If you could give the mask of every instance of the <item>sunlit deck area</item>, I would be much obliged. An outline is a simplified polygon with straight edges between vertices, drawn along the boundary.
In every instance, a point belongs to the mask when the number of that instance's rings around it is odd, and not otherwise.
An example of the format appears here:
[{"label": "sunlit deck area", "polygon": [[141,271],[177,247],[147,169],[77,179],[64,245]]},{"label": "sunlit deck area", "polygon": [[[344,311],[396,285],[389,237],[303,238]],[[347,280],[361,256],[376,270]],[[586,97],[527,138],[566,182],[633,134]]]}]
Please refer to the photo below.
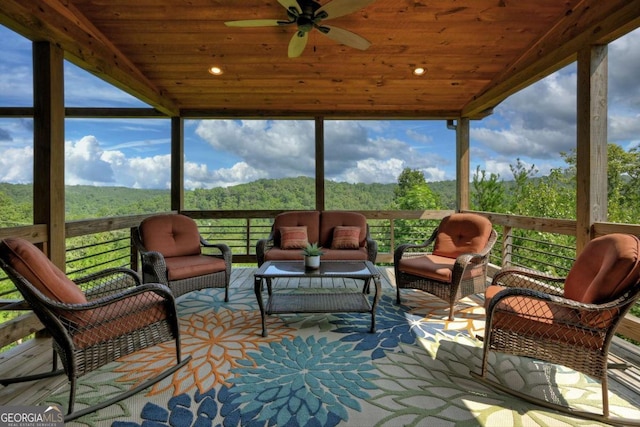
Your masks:
[{"label": "sunlit deck area", "polygon": [[[475,335],[482,335],[483,321],[482,296],[478,295],[462,300],[457,306],[458,314],[453,322],[447,321],[447,304],[428,294],[410,290],[402,290],[407,293],[408,305],[401,308],[410,323],[413,316],[423,317],[427,312],[429,318],[424,320],[435,330],[441,330],[443,336],[455,336],[451,352],[455,355],[455,347],[465,348],[473,339],[481,346]],[[612,348],[610,363],[629,363],[627,370],[610,370],[609,381],[609,393],[615,413],[617,402],[625,402],[625,406],[640,408],[640,395],[638,391],[640,384],[640,359],[634,346],[617,339]],[[51,366],[51,346],[48,338],[36,338],[2,354],[0,361],[0,377],[9,377],[47,371]],[[11,384],[0,388],[0,406],[19,406],[52,403],[47,399],[52,395],[65,396],[68,388],[66,376],[60,375],[55,377],[31,382]],[[253,297],[255,267],[235,267],[232,273],[230,302],[219,304],[244,308],[238,296],[243,294],[245,299]],[[349,279],[313,279],[289,279],[285,281],[274,282],[274,288],[360,288],[361,284]],[[531,425],[553,425],[560,420],[568,425],[585,425],[584,420],[569,418],[565,419],[551,411],[518,402],[517,407],[523,417],[542,411],[543,416],[530,416],[539,423]],[[178,298],[179,312],[183,323],[188,323],[188,315],[198,315],[193,307],[208,307],[211,296],[207,291],[197,291]],[[281,325],[283,331],[293,329],[300,330],[320,325],[320,330],[325,329],[328,315],[318,314],[301,315]],[[382,290],[388,304],[395,305],[395,284],[393,267],[380,266]],[[248,313],[246,328],[236,324],[253,341],[268,343],[268,339],[260,337],[259,322],[254,321],[261,316],[255,308]],[[123,407],[115,405],[99,411],[102,418],[83,417],[73,422],[78,425],[106,425],[109,412],[120,414]],[[415,393],[425,407],[431,406],[430,398],[436,403],[439,398],[426,396],[418,385],[412,391],[412,380],[405,379],[406,392]],[[224,349],[226,337],[217,335],[219,326],[212,322],[202,328],[209,331],[211,340]],[[472,402],[478,398],[477,390],[467,389],[466,394],[449,397],[453,401]],[[445,366],[445,370],[457,365],[447,366],[447,353],[439,349],[434,355],[433,363]],[[388,325],[385,320],[387,309],[383,307],[378,309],[380,319],[377,332],[384,336]],[[464,384],[464,374],[459,367],[450,372],[451,385]],[[494,411],[509,410],[514,406],[513,400],[506,400],[502,404],[494,400]],[[495,420],[490,422],[472,411],[479,425],[496,425]],[[146,391],[123,402],[125,406],[131,400],[144,401]],[[342,425],[359,425],[359,417],[352,418]],[[277,321],[273,319],[271,335],[278,335]],[[549,384],[550,388],[560,393],[567,391],[558,385]],[[579,394],[575,390],[565,398],[569,400]],[[129,417],[135,418],[135,413],[117,419],[121,422]],[[424,339],[421,345],[430,350],[429,344]],[[437,418],[427,418],[422,422],[437,421]],[[117,363],[106,367],[106,371],[112,370]],[[543,371],[547,374],[554,373],[554,369]],[[414,367],[416,375],[420,375],[418,367]],[[575,386],[578,391],[581,386],[578,382]],[[182,339],[189,342],[189,336]],[[468,363],[477,363],[475,359]],[[211,352],[216,353],[212,346]]]}]

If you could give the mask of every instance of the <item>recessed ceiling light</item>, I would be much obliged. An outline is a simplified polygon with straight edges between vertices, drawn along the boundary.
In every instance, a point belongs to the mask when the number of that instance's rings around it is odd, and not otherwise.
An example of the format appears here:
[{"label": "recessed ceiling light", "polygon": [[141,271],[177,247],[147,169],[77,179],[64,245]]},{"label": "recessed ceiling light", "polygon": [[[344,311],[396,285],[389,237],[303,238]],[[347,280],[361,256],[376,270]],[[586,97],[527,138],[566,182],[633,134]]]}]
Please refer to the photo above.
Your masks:
[{"label": "recessed ceiling light", "polygon": [[413,70],[413,74],[417,76],[420,76],[425,74],[426,73],[426,69],[422,67],[417,67]]},{"label": "recessed ceiling light", "polygon": [[219,67],[217,66],[213,66],[208,69],[208,71],[213,75],[219,75],[223,74],[223,70]]}]

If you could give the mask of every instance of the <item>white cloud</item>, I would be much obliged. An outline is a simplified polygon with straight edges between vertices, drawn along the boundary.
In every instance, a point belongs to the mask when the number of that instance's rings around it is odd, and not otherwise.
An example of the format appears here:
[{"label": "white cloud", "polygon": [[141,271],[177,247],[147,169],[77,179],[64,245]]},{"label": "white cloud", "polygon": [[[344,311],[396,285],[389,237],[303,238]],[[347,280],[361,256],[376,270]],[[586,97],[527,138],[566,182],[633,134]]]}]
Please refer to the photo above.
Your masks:
[{"label": "white cloud", "polygon": [[[295,120],[268,121],[264,120],[202,120],[197,127],[195,132],[217,151],[228,153],[241,160],[232,168],[220,170],[218,176],[210,175],[214,182],[247,182],[259,177],[275,178],[297,176],[313,176],[315,169],[315,133],[313,121]],[[404,167],[421,168],[428,172],[431,177],[444,176],[444,172],[435,166],[441,157],[434,155],[425,160],[423,153],[419,155],[409,143],[397,139],[369,136],[373,129],[386,128],[379,122],[374,126],[369,122],[336,120],[325,123],[325,174],[329,180],[366,183],[375,182],[396,182],[399,174]],[[232,178],[223,178],[222,173],[230,173]]]},{"label": "white cloud", "polygon": [[0,182],[21,183],[29,183],[33,181],[33,149],[30,147],[25,147],[23,148],[10,148],[2,150],[2,154],[0,157]]}]

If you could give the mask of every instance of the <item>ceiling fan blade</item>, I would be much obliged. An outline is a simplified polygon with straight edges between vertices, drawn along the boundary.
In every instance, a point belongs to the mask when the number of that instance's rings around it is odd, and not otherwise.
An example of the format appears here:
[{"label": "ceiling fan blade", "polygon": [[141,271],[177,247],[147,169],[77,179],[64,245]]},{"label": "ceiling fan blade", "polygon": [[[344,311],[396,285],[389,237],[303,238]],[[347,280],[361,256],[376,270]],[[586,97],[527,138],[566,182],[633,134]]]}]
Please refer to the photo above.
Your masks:
[{"label": "ceiling fan blade", "polygon": [[284,25],[290,22],[286,21],[271,19],[256,19],[254,20],[248,20],[226,21],[225,24],[226,26],[231,27],[252,27],[275,26]]},{"label": "ceiling fan blade", "polygon": [[354,33],[344,29],[338,27],[328,26],[322,26],[317,29],[323,34],[324,34],[331,39],[339,43],[361,50],[365,50],[369,48],[371,44],[368,40]]},{"label": "ceiling fan blade", "polygon": [[297,31],[293,36],[289,43],[288,50],[288,57],[291,58],[299,57],[305,49],[308,39],[308,32]]},{"label": "ceiling fan blade", "polygon": [[319,16],[323,19],[332,19],[349,14],[361,9],[374,2],[376,0],[334,0],[322,6],[316,11],[315,16]]},{"label": "ceiling fan blade", "polygon": [[299,16],[302,12],[302,11],[297,1],[295,0],[278,0],[278,4],[279,3],[289,11],[291,8],[295,9],[298,13]]}]

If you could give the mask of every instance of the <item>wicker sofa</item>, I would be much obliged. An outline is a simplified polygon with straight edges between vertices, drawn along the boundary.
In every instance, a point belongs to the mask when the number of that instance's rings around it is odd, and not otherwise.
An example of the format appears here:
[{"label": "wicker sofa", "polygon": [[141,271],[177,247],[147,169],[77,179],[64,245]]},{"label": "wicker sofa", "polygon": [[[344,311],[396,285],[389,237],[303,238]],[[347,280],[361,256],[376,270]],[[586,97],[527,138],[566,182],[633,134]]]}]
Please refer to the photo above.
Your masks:
[{"label": "wicker sofa", "polygon": [[256,247],[256,253],[259,267],[266,261],[283,260],[303,260],[302,249],[306,242],[316,243],[323,248],[323,260],[368,260],[374,263],[377,255],[377,242],[371,238],[365,216],[357,212],[337,211],[291,211],[282,213],[276,216],[269,236],[258,241]]}]

